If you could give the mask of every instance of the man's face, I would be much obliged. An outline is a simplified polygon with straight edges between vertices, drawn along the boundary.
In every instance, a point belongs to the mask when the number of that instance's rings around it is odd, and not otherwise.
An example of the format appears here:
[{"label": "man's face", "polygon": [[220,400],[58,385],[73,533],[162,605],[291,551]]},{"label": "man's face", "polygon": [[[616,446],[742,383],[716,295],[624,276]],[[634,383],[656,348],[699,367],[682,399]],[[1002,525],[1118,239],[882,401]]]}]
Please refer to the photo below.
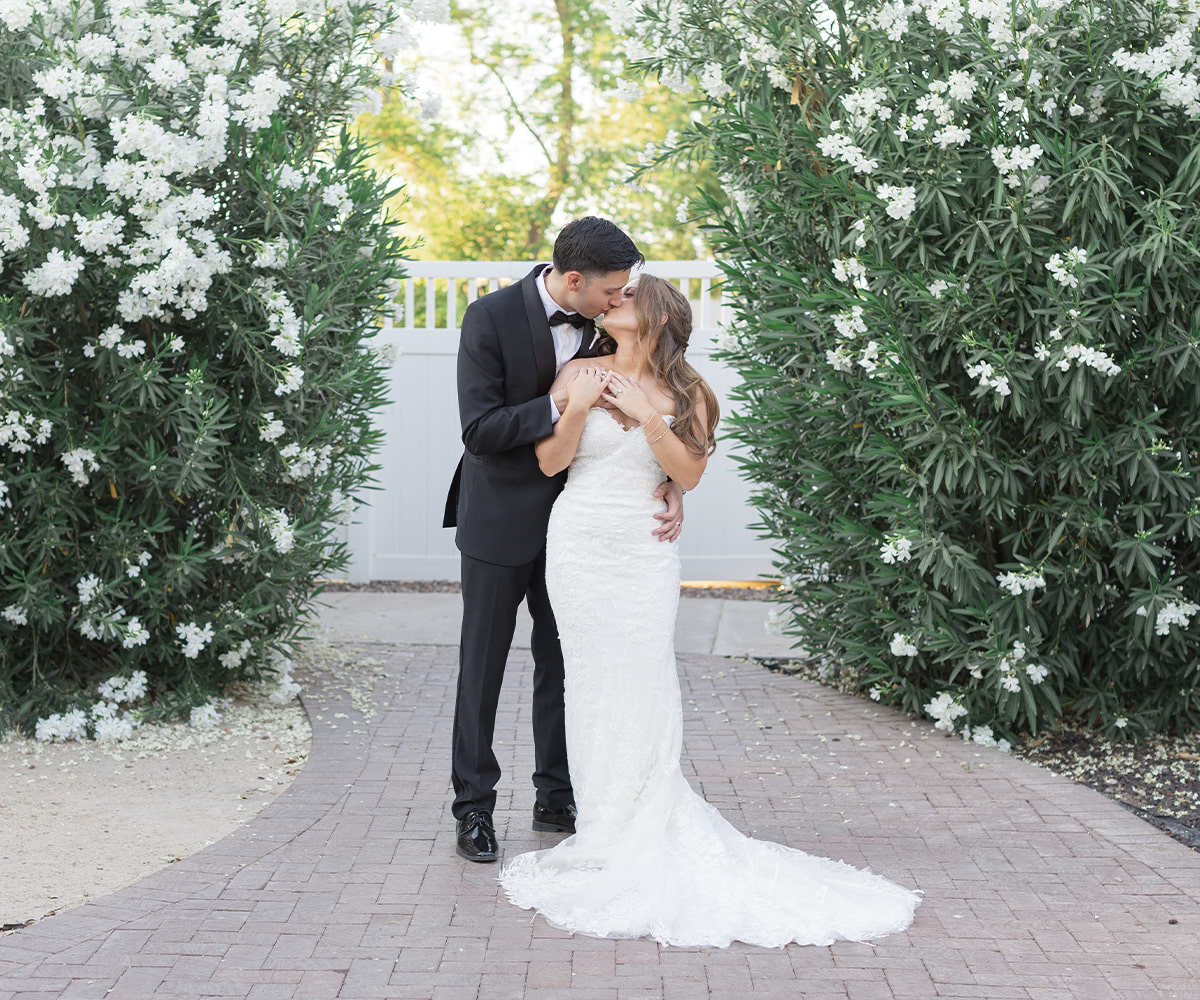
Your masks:
[{"label": "man's face", "polygon": [[630,269],[598,275],[587,276],[575,271],[567,272],[567,286],[573,300],[570,304],[578,312],[588,318],[594,318],[612,308],[616,308],[621,304],[623,291],[629,280]]}]

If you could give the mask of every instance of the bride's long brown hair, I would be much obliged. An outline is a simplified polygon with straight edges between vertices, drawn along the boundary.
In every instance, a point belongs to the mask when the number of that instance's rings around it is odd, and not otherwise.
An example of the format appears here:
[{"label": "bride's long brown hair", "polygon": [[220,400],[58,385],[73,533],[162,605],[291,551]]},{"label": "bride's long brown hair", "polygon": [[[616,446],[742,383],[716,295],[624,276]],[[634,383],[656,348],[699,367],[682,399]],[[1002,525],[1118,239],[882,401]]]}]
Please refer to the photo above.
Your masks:
[{"label": "bride's long brown hair", "polygon": [[[699,456],[711,454],[716,449],[715,429],[719,419],[719,406],[716,396],[700,375],[685,359],[685,353],[692,330],[692,310],[688,300],[670,281],[642,273],[635,284],[634,305],[638,320],[638,343],[649,346],[648,359],[652,376],[670,391],[676,402],[676,415],[670,426],[692,454]],[[705,427],[700,427],[696,403],[696,389],[706,404]],[[598,345],[602,353],[615,353],[616,342],[607,336]]]}]

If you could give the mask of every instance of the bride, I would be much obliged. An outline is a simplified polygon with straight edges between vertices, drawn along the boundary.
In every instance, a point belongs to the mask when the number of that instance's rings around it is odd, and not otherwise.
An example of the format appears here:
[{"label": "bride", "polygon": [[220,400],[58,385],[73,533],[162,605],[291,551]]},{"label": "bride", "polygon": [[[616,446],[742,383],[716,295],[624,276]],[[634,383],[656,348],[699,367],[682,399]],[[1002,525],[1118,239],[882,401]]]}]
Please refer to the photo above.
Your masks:
[{"label": "bride", "polygon": [[616,341],[615,354],[569,362],[559,373],[552,392],[565,385],[569,402],[552,435],[534,445],[540,466],[548,476],[569,467],[568,479],[549,516],[545,576],[565,661],[565,725],[569,766],[577,808],[576,831],[552,848],[519,854],[503,865],[497,877],[515,906],[537,909],[555,928],[602,937],[651,937],[665,945],[726,947],[734,940],[771,947],[876,938],[909,927],[921,894],[847,864],[744,835],[690,787],[681,770],[682,704],[673,645],[680,579],[678,542],[662,543],[649,532],[661,503],[651,495],[665,473],[687,490],[696,487],[713,448],[718,409],[716,397],[684,357],[691,328],[691,308],[683,294],[664,280],[643,274],[604,319],[605,333]]}]

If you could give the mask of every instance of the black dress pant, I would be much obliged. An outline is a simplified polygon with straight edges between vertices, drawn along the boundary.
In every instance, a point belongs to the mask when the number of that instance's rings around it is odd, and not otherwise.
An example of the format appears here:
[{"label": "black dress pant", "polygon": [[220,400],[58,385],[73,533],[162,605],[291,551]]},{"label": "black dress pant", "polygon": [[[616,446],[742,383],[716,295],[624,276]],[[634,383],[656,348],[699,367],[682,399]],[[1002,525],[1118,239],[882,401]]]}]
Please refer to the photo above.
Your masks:
[{"label": "black dress pant", "polygon": [[533,623],[531,645],[534,662],[533,731],[535,762],[533,781],[539,803],[559,811],[574,803],[567,762],[564,715],[564,668],[558,633],[545,582],[545,546],[534,561],[517,567],[492,564],[461,554],[463,616],[452,748],[453,816],[461,819],[472,807],[494,811],[496,800],[495,786],[501,773],[492,745],[497,705],[507,656],[514,636],[517,611],[522,600],[526,600]]}]

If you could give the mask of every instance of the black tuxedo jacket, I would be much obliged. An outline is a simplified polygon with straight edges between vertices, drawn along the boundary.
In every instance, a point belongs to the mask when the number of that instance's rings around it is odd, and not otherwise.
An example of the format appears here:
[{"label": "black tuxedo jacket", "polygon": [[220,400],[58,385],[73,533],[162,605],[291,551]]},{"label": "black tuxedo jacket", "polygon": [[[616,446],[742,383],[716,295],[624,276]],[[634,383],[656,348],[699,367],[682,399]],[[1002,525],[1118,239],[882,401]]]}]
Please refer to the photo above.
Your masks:
[{"label": "black tuxedo jacket", "polygon": [[[533,561],[544,544],[550,510],[566,480],[566,470],[550,478],[540,471],[533,444],[554,432],[548,394],[556,373],[554,343],[535,278],[547,265],[539,263],[524,279],[473,301],[464,312],[457,358],[457,390],[464,451],[449,487],[442,527],[456,527],[455,542],[462,553],[487,562],[513,566]],[[577,357],[597,357],[599,343],[592,347],[593,333],[585,327]]]}]

